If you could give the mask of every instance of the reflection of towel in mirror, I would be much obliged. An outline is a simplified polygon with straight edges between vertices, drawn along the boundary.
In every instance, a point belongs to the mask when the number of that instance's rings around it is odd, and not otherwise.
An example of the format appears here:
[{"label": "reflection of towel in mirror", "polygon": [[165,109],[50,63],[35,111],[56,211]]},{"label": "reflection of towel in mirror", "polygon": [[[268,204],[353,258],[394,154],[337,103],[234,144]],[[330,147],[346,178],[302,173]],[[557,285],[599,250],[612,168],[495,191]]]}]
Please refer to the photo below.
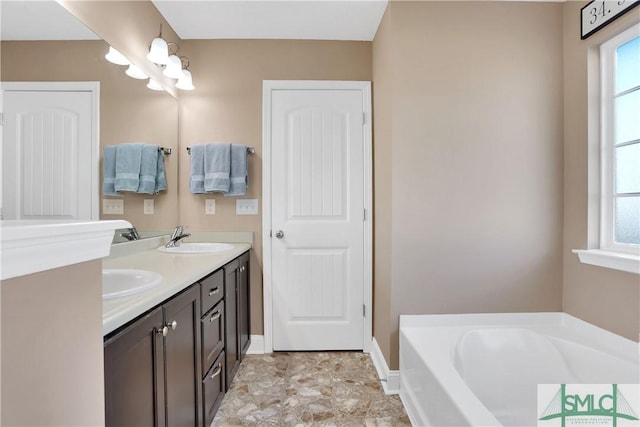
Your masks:
[{"label": "reflection of towel in mirror", "polygon": [[116,156],[117,146],[113,145],[104,147],[103,160],[103,194],[107,196],[118,196],[114,186],[115,180],[115,174]]},{"label": "reflection of towel in mirror", "polygon": [[228,192],[230,183],[229,179],[230,165],[230,152],[231,144],[227,143],[210,143],[205,145],[204,160],[204,170],[205,174],[204,187],[205,191],[210,192]]},{"label": "reflection of towel in mirror", "polygon": [[142,150],[139,178],[139,186],[137,190],[138,193],[151,194],[156,194],[156,180],[158,164],[159,146],[151,144],[144,144]]},{"label": "reflection of towel in mirror", "polygon": [[245,145],[237,144],[232,144],[230,158],[230,187],[228,192],[224,193],[224,196],[241,196],[246,194],[246,190],[248,186],[247,177],[248,179],[247,168],[247,148]]},{"label": "reflection of towel in mirror", "polygon": [[167,189],[166,176],[164,162],[164,155],[160,152],[157,157],[157,162],[155,184],[155,188],[154,193],[158,193]]},{"label": "reflection of towel in mirror", "polygon": [[204,145],[200,144],[191,146],[190,155],[191,166],[190,171],[190,189],[193,194],[201,194],[205,193],[204,184]]},{"label": "reflection of towel in mirror", "polygon": [[144,144],[140,143],[124,143],[118,145],[116,152],[115,177],[115,184],[114,182],[115,191],[138,191],[140,180],[140,171],[142,155],[142,149]]}]

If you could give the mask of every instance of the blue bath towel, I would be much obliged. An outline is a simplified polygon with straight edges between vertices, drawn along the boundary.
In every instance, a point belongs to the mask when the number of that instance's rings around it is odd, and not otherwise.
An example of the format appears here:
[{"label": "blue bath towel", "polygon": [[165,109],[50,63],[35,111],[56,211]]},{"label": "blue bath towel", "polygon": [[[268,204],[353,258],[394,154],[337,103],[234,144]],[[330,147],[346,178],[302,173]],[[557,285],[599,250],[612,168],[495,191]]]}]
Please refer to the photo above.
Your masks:
[{"label": "blue bath towel", "polygon": [[118,195],[114,188],[115,178],[116,154],[117,146],[113,145],[104,147],[103,156],[103,194],[107,196],[116,196]]},{"label": "blue bath towel", "polygon": [[205,194],[204,181],[205,177],[204,172],[204,150],[205,146],[201,144],[191,146],[190,155],[191,166],[190,169],[190,189],[193,194]]},{"label": "blue bath towel", "polygon": [[159,146],[152,144],[143,144],[142,149],[140,168],[139,185],[137,191],[138,193],[149,194],[156,194],[156,181],[158,165],[158,157],[163,155],[159,153]]},{"label": "blue bath towel", "polygon": [[167,189],[166,175],[165,170],[164,161],[164,157],[163,153],[159,153],[157,157],[156,177],[155,182],[155,188],[154,193],[158,193]]},{"label": "blue bath towel", "polygon": [[142,155],[142,149],[144,144],[140,143],[124,143],[117,146],[116,154],[115,175],[115,184],[114,182],[115,191],[128,191],[137,192],[140,181],[140,171]]},{"label": "blue bath towel", "polygon": [[210,192],[228,192],[230,184],[229,173],[230,175],[230,152],[231,144],[227,143],[210,143],[205,145],[204,160],[204,170],[205,174],[204,187],[205,191]]},{"label": "blue bath towel", "polygon": [[245,145],[237,144],[232,144],[230,158],[230,184],[229,191],[223,194],[226,196],[241,196],[246,194],[246,190],[248,186],[247,152],[247,148]]}]

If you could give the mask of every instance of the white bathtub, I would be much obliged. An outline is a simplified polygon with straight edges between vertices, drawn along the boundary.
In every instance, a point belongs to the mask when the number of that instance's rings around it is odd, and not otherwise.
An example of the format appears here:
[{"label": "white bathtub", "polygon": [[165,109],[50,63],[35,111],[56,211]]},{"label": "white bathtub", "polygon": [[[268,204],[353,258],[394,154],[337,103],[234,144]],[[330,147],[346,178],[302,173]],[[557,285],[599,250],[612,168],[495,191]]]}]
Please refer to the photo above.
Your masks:
[{"label": "white bathtub", "polygon": [[611,333],[564,313],[510,313],[506,314],[479,314],[400,316],[400,395],[414,426],[535,426],[537,422],[537,384],[636,384],[640,381],[639,344]]}]

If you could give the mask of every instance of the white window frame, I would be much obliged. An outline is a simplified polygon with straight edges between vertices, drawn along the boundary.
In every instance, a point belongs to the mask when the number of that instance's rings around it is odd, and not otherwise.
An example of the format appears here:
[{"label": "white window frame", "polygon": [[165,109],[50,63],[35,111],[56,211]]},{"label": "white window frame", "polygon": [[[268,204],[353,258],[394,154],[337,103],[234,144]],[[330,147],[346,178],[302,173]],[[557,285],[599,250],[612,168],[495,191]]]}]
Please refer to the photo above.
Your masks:
[{"label": "white window frame", "polygon": [[[640,245],[617,243],[614,238],[615,168],[615,117],[614,113],[615,103],[615,57],[617,48],[640,34],[640,23],[605,41],[598,49],[599,75],[594,73],[597,77],[597,84],[592,80],[588,88],[598,90],[598,97],[589,97],[600,101],[590,106],[589,121],[596,120],[599,124],[599,129],[590,125],[590,134],[596,134],[597,138],[590,138],[589,161],[589,250],[573,250],[580,257],[580,262],[633,273],[640,274]],[[595,114],[592,107],[596,109]]]}]

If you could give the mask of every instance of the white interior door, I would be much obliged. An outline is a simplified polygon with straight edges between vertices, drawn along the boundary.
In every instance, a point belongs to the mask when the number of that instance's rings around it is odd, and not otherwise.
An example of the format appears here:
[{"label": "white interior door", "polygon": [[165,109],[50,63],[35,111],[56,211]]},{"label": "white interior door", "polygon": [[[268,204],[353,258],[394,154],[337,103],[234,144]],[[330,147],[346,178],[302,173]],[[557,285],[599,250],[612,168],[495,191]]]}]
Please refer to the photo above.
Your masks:
[{"label": "white interior door", "polygon": [[365,255],[364,222],[365,195],[364,184],[364,96],[362,90],[337,89],[311,90],[274,90],[271,100],[271,276],[273,304],[273,350],[330,350],[363,349],[364,323],[364,259]]},{"label": "white interior door", "polygon": [[3,131],[2,209],[3,219],[73,219],[80,220],[97,219],[97,148],[94,97],[93,91],[78,91],[6,90],[3,97],[4,120]]}]

